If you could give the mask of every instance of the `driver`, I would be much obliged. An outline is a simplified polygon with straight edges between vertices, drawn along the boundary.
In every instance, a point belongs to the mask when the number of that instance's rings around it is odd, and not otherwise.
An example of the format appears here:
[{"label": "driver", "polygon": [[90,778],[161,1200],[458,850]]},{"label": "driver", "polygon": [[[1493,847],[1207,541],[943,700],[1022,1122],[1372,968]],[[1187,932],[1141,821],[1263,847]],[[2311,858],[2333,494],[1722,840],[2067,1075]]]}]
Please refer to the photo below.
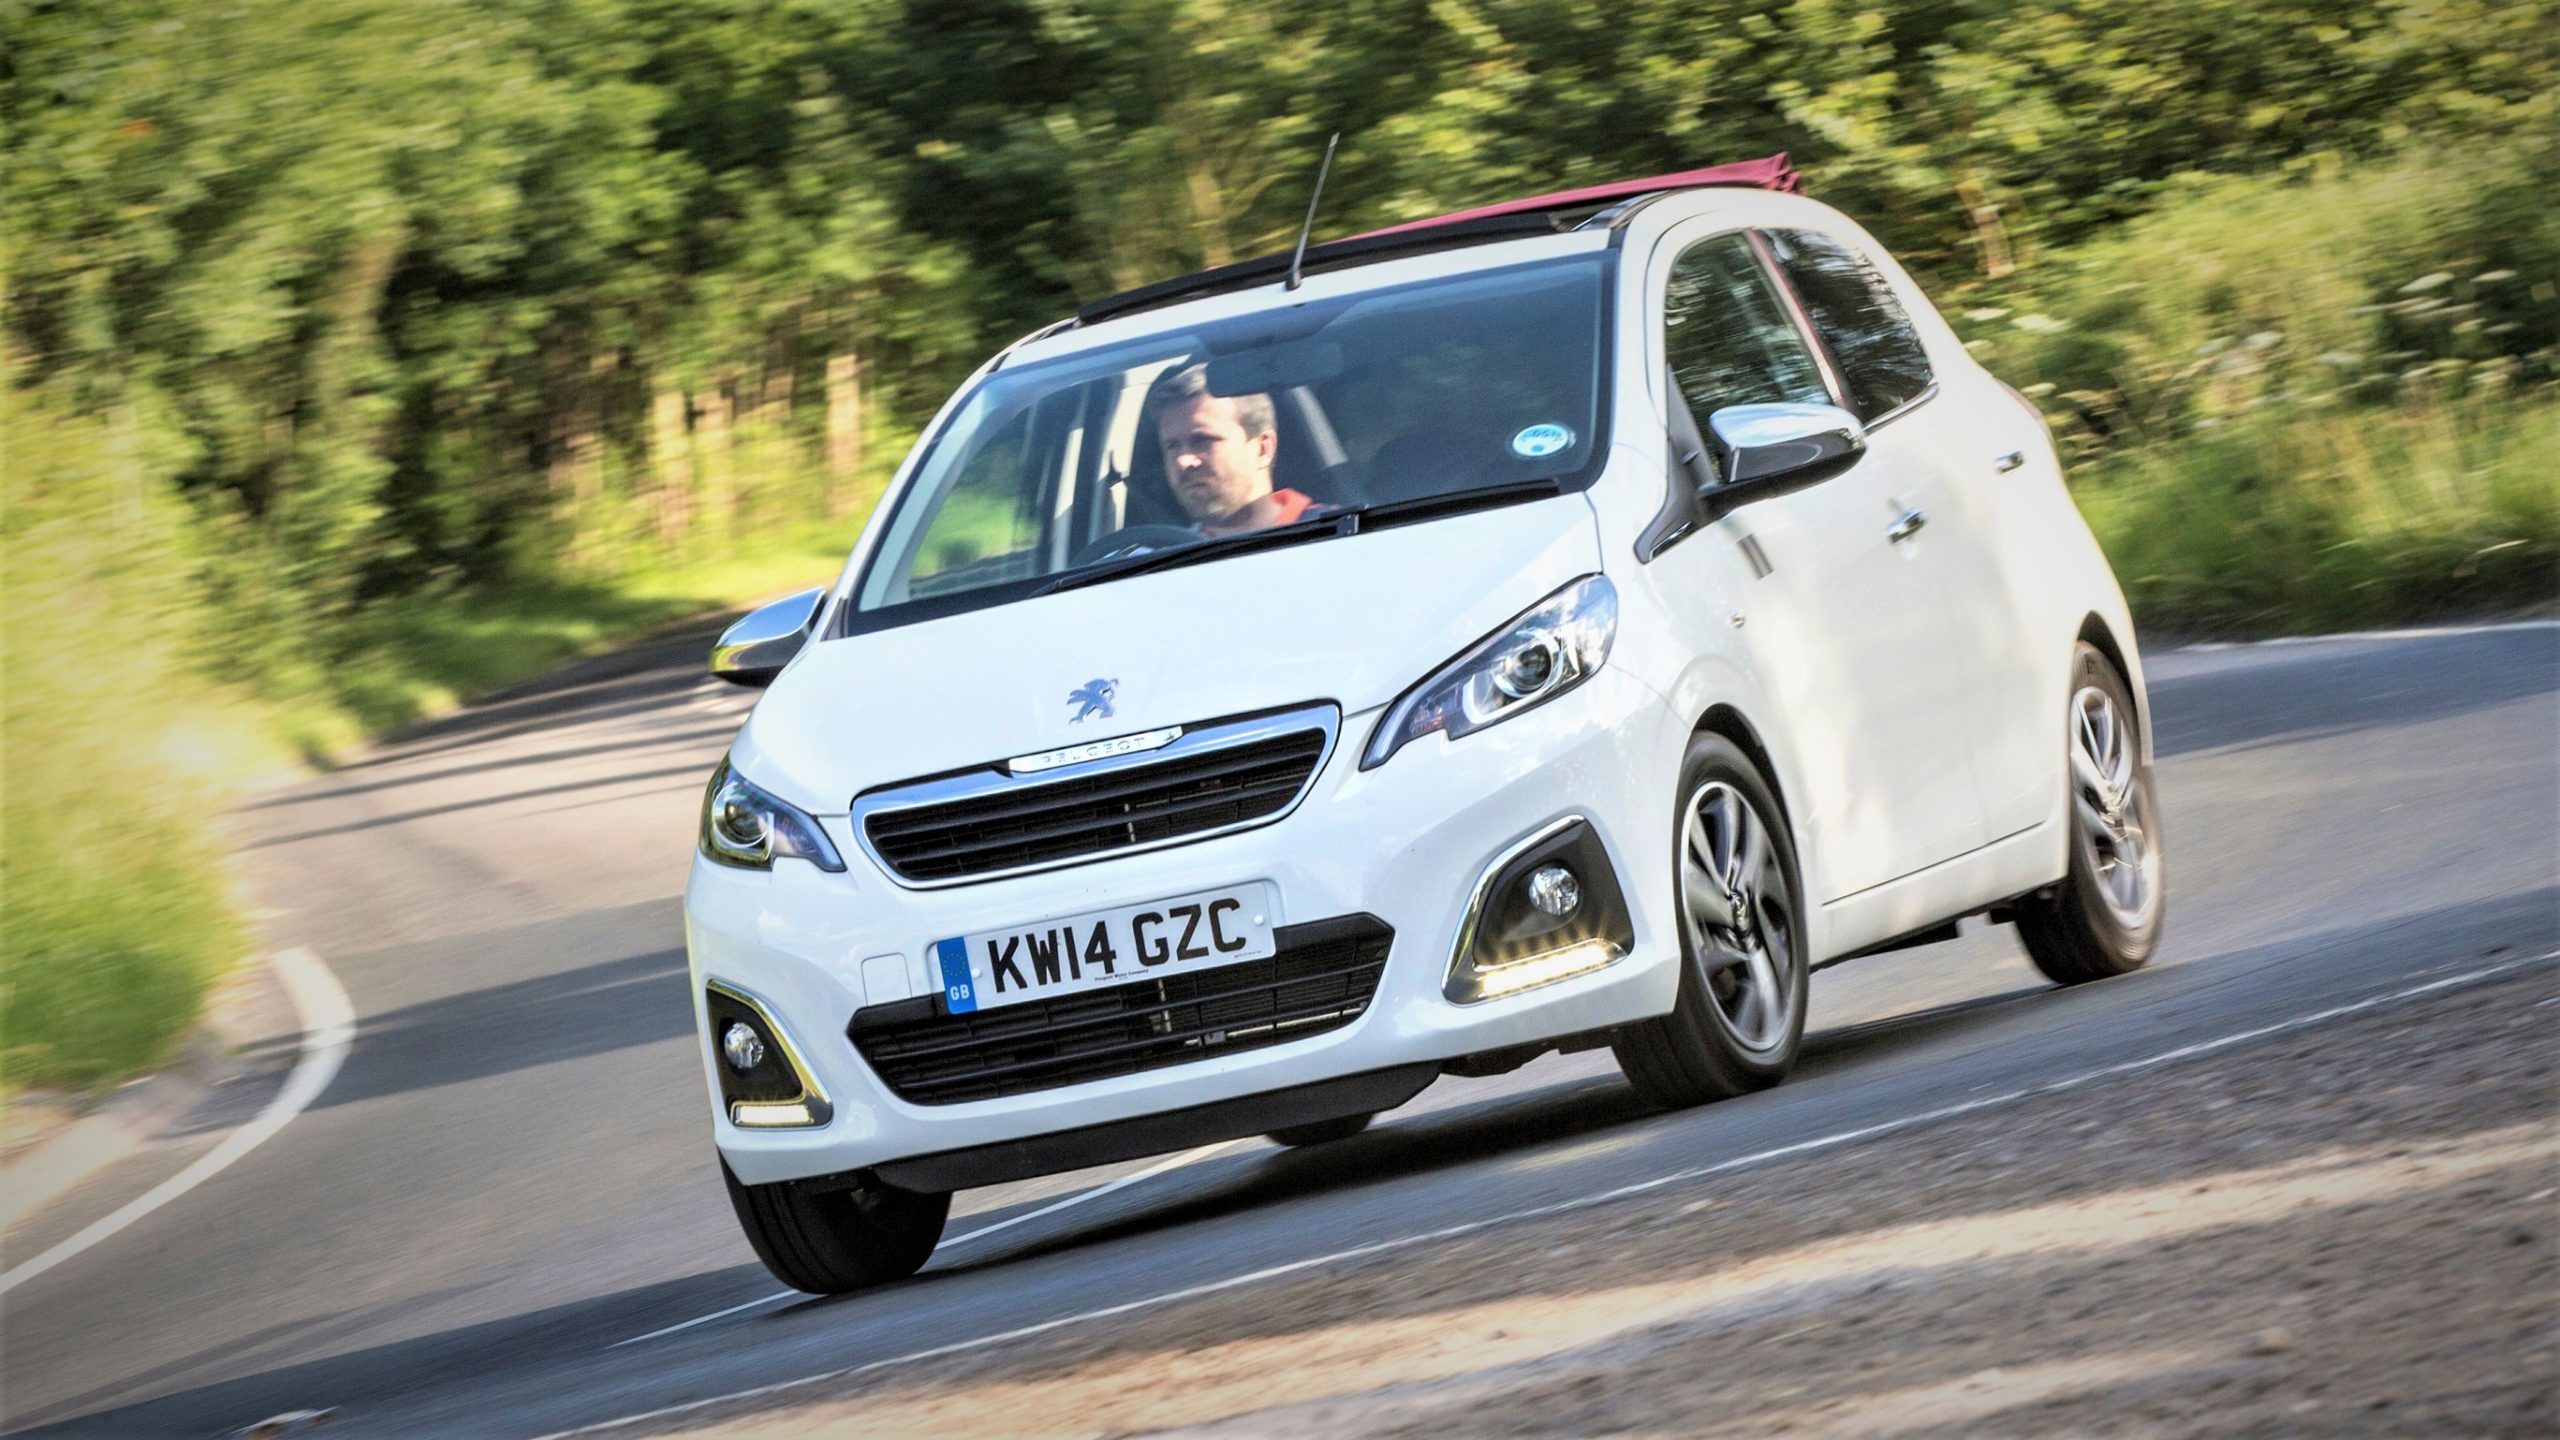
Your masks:
[{"label": "driver", "polygon": [[1215,537],[1289,523],[1302,517],[1314,503],[1310,497],[1292,488],[1274,488],[1273,467],[1278,445],[1273,402],[1265,392],[1221,397],[1210,393],[1204,365],[1194,365],[1172,372],[1158,382],[1149,396],[1167,479],[1179,504],[1204,536]]}]

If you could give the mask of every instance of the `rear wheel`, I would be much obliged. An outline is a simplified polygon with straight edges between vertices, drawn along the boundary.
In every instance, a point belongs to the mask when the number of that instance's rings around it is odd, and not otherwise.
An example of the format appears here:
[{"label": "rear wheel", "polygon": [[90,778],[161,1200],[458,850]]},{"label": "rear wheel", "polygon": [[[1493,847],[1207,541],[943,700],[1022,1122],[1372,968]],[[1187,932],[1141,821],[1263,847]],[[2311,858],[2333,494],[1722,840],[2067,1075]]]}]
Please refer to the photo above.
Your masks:
[{"label": "rear wheel", "polygon": [[816,1294],[844,1293],[902,1278],[916,1272],[932,1254],[947,1220],[950,1194],[907,1191],[870,1178],[850,1183],[840,1178],[819,1182],[794,1181],[752,1186],[739,1181],[723,1159],[721,1167],[732,1205],[752,1247],[773,1276],[792,1288]]},{"label": "rear wheel", "polygon": [[1325,1121],[1313,1122],[1302,1125],[1281,1127],[1269,1132],[1268,1138],[1283,1146],[1300,1147],[1321,1144],[1346,1139],[1364,1131],[1375,1117],[1370,1114],[1359,1114]]},{"label": "rear wheel", "polygon": [[2072,695],[2065,716],[2070,793],[2069,871],[2061,884],[2017,904],[2014,917],[2023,946],[2040,971],[2057,983],[2070,984],[2131,972],[2145,964],[2155,949],[2165,902],[2164,855],[2156,800],[2129,685],[2100,651],[2083,643],[2074,656]]},{"label": "rear wheel", "polygon": [[1799,872],[1789,830],[1767,782],[1749,757],[1722,736],[1703,734],[1692,739],[1681,773],[1675,834],[1675,890],[1684,959],[1673,1013],[1626,1028],[1612,1048],[1636,1090],[1659,1104],[1679,1108],[1776,1085],[1792,1067],[1803,1033],[1808,985]]}]

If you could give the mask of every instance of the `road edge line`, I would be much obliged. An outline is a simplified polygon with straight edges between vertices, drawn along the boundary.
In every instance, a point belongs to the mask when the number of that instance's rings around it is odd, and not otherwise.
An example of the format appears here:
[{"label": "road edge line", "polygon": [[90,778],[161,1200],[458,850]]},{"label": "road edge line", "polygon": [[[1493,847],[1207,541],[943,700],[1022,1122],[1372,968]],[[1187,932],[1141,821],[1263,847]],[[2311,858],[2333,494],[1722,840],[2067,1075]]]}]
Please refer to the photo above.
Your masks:
[{"label": "road edge line", "polygon": [[2132,1074],[2375,1010],[2394,1002],[2486,982],[2560,959],[2560,949],[2483,966],[2147,1055],[1826,1135],[1764,1149],[1562,1201],[1374,1242],[991,1334],[546,1433],[536,1440],[565,1440],[665,1420],[706,1409],[869,1374],[1044,1334],[1072,1325],[1132,1313],[1243,1288],[1285,1276],[1460,1237],[1496,1227],[1573,1213],[1714,1175],[1914,1129],[2028,1099],[2072,1091],[2106,1079]]},{"label": "road edge line", "polygon": [[336,1075],[353,1042],[355,1019],[351,999],[333,972],[311,951],[298,947],[270,954],[269,963],[290,996],[302,1021],[301,1053],[281,1090],[260,1113],[177,1174],[30,1260],[0,1274],[0,1295],[49,1271],[201,1185],[267,1140],[315,1100]]},{"label": "road edge line", "polygon": [[2560,618],[2540,618],[2396,627],[2352,631],[2276,636],[2253,640],[2225,641],[2192,641],[2170,645],[2156,654],[2205,654],[2330,643],[2349,643],[2454,637],[2539,630],[2560,629]]},{"label": "road edge line", "polygon": [[940,1240],[936,1251],[974,1241],[994,1233],[1112,1194],[1141,1182],[1214,1156],[1243,1144],[1253,1136],[1211,1143],[1167,1156],[1140,1170],[1082,1191],[1076,1192],[1037,1208]]},{"label": "road edge line", "polygon": [[[939,1241],[934,1254],[1028,1221],[1038,1219],[1118,1191],[1135,1184],[1244,1144],[1247,1137],[1209,1144],[1169,1156],[1142,1170],[1085,1190],[1078,1191],[1043,1206]],[[796,1290],[784,1290],[609,1344],[606,1350],[617,1349],[674,1334],[736,1314],[785,1301],[818,1298]]]}]

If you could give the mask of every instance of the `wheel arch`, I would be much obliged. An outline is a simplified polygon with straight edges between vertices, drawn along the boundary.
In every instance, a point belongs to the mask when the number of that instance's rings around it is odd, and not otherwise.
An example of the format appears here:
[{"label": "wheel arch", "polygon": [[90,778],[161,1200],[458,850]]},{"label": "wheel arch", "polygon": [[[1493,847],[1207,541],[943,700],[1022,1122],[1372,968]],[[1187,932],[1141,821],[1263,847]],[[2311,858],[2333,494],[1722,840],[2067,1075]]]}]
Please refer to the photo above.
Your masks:
[{"label": "wheel arch", "polygon": [[2107,620],[2094,610],[2085,615],[2075,639],[2098,649],[2124,680],[2134,702],[2143,758],[2147,762],[2153,758],[2153,728],[2150,704],[2141,671],[2129,662],[2126,649]]},{"label": "wheel arch", "polygon": [[1719,702],[1702,714],[1693,727],[1692,735],[1713,733],[1720,736],[1743,750],[1765,777],[1792,832],[1800,830],[1788,796],[1784,777],[1771,752],[1742,712],[1731,703]]}]

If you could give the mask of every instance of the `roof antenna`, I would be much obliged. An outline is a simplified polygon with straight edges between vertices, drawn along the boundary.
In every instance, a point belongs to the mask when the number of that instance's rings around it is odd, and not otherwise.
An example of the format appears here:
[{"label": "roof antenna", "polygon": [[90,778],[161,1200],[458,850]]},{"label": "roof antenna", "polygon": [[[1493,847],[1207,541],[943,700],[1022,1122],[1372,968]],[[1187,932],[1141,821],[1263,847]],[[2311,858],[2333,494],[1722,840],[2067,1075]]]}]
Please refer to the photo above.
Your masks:
[{"label": "roof antenna", "polygon": [[1284,288],[1292,292],[1302,285],[1302,266],[1318,204],[1339,137],[1337,130],[1330,136],[1309,203],[1304,222],[1294,250]]}]

